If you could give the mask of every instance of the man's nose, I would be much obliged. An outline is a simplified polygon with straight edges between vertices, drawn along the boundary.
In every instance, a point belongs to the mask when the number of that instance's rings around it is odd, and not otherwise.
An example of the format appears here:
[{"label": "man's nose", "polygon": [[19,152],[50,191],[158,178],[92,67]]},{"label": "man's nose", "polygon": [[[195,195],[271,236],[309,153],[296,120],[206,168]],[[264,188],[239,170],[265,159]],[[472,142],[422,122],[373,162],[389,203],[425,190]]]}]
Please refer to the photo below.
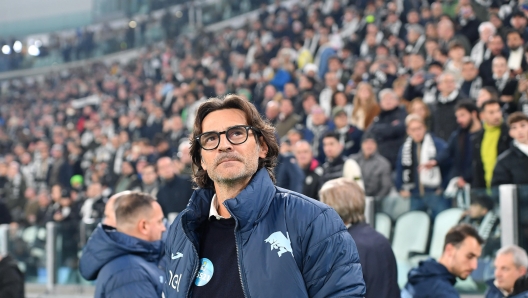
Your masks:
[{"label": "man's nose", "polygon": [[232,147],[232,145],[227,138],[227,134],[221,134],[219,138],[219,144],[218,149],[220,150],[224,150],[231,149]]}]

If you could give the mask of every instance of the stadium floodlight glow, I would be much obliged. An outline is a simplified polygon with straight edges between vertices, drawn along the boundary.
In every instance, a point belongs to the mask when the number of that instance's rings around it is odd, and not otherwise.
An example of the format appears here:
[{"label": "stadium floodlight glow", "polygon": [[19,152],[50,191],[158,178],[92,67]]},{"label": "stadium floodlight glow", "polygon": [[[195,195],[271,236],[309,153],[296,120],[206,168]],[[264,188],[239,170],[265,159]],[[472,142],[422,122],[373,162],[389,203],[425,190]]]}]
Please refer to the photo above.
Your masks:
[{"label": "stadium floodlight glow", "polygon": [[137,24],[135,21],[130,21],[129,23],[129,27],[133,29],[136,28]]},{"label": "stadium floodlight glow", "polygon": [[34,45],[32,45],[28,47],[28,54],[32,56],[38,56],[40,53],[40,51],[38,47]]},{"label": "stadium floodlight glow", "polygon": [[3,54],[8,55],[11,53],[11,49],[9,45],[4,45],[1,49]]},{"label": "stadium floodlight glow", "polygon": [[22,44],[19,40],[15,41],[13,45],[13,49],[16,53],[20,53],[22,50]]}]

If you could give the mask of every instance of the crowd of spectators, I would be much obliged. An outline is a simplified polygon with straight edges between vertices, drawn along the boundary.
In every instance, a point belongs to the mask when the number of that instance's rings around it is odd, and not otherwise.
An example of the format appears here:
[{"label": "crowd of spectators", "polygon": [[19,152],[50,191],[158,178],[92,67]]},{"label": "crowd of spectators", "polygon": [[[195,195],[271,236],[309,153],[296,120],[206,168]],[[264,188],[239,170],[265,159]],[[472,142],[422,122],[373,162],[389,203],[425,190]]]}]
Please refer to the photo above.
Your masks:
[{"label": "crowd of spectators", "polygon": [[[208,98],[235,93],[253,103],[265,118],[275,125],[282,152],[276,169],[277,185],[317,198],[321,185],[330,179],[346,177],[356,180],[368,196],[383,198],[391,194],[410,200],[410,210],[427,210],[433,219],[439,212],[453,206],[457,190],[469,184],[474,188],[488,188],[507,183],[526,184],[528,177],[521,174],[528,157],[528,67],[525,43],[528,37],[528,6],[514,1],[368,1],[303,1],[287,8],[278,1],[272,10],[262,7],[257,18],[240,28],[228,28],[215,32],[201,32],[193,37],[182,35],[174,36],[161,47],[150,46],[135,60],[125,65],[95,63],[87,67],[47,74],[43,79],[23,79],[3,82],[0,92],[0,189],[4,212],[0,221],[22,225],[43,225],[48,221],[89,224],[101,220],[108,196],[124,190],[141,190],[156,196],[166,216],[184,209],[192,191],[188,135],[192,128],[196,108]],[[467,221],[480,221],[487,213],[474,212]],[[488,201],[476,198],[475,204],[490,209]]]}]

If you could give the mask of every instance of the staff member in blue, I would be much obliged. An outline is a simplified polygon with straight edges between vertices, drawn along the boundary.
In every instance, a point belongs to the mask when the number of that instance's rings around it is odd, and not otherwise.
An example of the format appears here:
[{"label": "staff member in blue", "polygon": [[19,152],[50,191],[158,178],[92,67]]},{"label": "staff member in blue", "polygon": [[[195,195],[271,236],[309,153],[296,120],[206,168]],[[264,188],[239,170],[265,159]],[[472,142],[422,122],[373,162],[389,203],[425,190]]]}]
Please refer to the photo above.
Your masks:
[{"label": "staff member in blue", "polygon": [[180,213],[170,228],[166,245],[167,275],[163,291],[166,298],[181,297],[364,297],[366,291],[356,245],[336,212],[328,206],[300,194],[274,186],[273,169],[279,152],[273,127],[262,119],[253,105],[237,96],[229,95],[223,99],[211,99],[202,104],[198,109],[191,139],[191,153],[194,169],[193,179],[199,188],[195,190],[186,209]]}]

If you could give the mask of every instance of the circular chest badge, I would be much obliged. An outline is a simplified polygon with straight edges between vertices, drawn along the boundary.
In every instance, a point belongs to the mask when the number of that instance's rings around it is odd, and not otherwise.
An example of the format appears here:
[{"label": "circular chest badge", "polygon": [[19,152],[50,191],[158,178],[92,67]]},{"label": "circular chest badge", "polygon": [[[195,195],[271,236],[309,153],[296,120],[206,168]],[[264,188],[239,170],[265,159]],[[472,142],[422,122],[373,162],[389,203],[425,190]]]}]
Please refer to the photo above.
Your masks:
[{"label": "circular chest badge", "polygon": [[201,265],[195,281],[195,285],[198,286],[203,286],[207,284],[211,279],[213,275],[214,271],[214,267],[212,262],[208,259],[203,257],[200,261]]}]

